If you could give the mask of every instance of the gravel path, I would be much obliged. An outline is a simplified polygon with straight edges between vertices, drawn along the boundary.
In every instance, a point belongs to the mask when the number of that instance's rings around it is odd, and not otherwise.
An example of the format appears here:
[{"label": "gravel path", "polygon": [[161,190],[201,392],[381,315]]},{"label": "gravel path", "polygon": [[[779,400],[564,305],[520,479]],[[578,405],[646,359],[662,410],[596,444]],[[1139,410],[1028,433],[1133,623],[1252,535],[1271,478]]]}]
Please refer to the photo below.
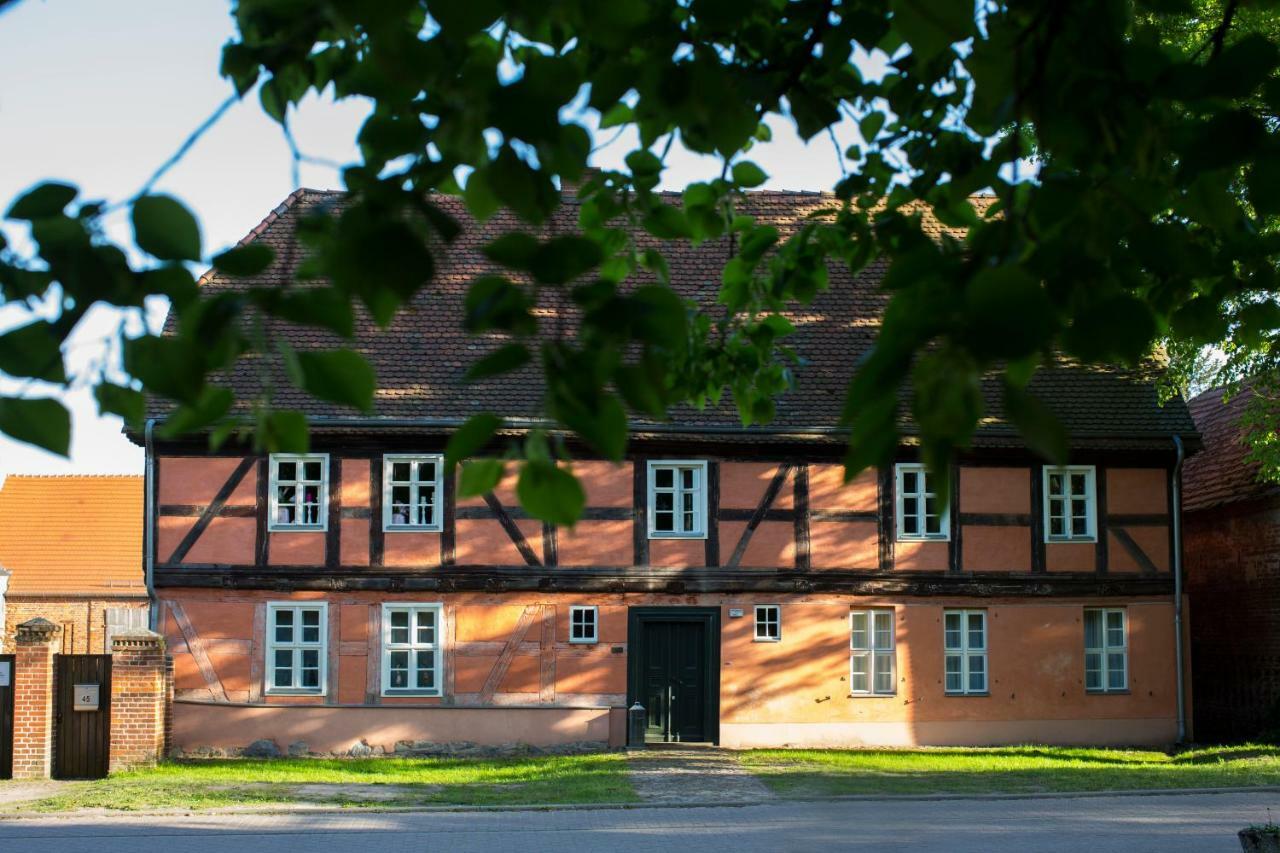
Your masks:
[{"label": "gravel path", "polygon": [[679,750],[658,749],[632,753],[628,757],[628,771],[638,796],[645,802],[662,803],[754,804],[774,800],[774,796],[760,780],[743,769],[732,752],[711,749]]}]

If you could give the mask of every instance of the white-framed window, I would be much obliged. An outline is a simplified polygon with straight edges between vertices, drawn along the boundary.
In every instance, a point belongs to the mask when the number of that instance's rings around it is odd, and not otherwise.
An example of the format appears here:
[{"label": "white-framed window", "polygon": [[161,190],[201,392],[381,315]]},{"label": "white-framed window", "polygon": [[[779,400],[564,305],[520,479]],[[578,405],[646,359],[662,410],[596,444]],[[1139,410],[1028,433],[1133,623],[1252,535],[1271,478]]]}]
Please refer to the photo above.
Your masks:
[{"label": "white-framed window", "polygon": [[851,645],[850,693],[857,695],[892,695],[896,692],[894,611],[889,609],[852,610],[850,614]]},{"label": "white-framed window", "polygon": [[649,534],[651,538],[706,538],[706,490],[707,462],[690,460],[668,461],[649,461],[648,468],[648,496]]},{"label": "white-framed window", "polygon": [[944,617],[945,692],[949,694],[986,694],[988,689],[986,612],[982,610],[945,610]]},{"label": "white-framed window", "polygon": [[270,454],[270,484],[269,529],[273,531],[294,530],[308,530],[323,531],[327,529],[328,487],[328,454]]},{"label": "white-framed window", "polygon": [[443,457],[439,454],[385,454],[383,458],[383,530],[387,532],[402,531],[438,531],[442,529],[443,502]]},{"label": "white-framed window", "polygon": [[781,606],[774,604],[764,604],[762,605],[755,605],[754,612],[755,619],[754,624],[754,642],[780,642],[781,636]]},{"label": "white-framed window", "polygon": [[382,656],[382,695],[438,696],[442,694],[442,666],[441,639],[443,632],[443,606],[438,603],[418,604],[385,603],[382,608],[383,651]]},{"label": "white-framed window", "polygon": [[326,692],[327,630],[327,602],[292,603],[268,603],[266,655],[267,692],[274,694],[293,694],[322,695]]},{"label": "white-framed window", "polygon": [[898,540],[949,539],[949,509],[943,508],[942,502],[934,489],[933,480],[924,465],[912,463],[896,464],[896,498],[897,536]]},{"label": "white-framed window", "polygon": [[1043,472],[1045,531],[1046,541],[1093,541],[1096,537],[1096,500],[1095,491],[1096,471],[1094,466],[1070,466],[1058,468],[1044,467]]},{"label": "white-framed window", "polygon": [[1085,668],[1085,684],[1087,692],[1123,692],[1127,690],[1127,640],[1126,611],[1121,608],[1086,608],[1084,612]]},{"label": "white-framed window", "polygon": [[597,643],[599,634],[598,627],[598,607],[589,605],[572,605],[570,609],[570,625],[569,642],[577,644],[592,644]]}]

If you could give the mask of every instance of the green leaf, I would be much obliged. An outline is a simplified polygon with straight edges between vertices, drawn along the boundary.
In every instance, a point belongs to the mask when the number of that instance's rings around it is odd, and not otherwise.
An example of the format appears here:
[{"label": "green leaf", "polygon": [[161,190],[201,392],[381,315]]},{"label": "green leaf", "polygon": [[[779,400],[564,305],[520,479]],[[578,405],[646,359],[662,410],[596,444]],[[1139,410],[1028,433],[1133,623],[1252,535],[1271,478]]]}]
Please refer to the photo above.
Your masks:
[{"label": "green leaf", "polygon": [[881,112],[873,112],[864,117],[859,124],[859,130],[865,142],[869,144],[873,143],[879,134],[885,123],[887,118],[885,114]]},{"label": "green leaf", "polygon": [[1280,213],[1280,158],[1272,157],[1264,157],[1256,160],[1251,167],[1247,180],[1248,198],[1258,215],[1266,216]]},{"label": "green leaf", "polygon": [[113,414],[121,417],[128,426],[135,427],[141,425],[145,417],[145,395],[140,391],[106,382],[102,382],[95,387],[94,392],[101,414]]},{"label": "green leaf", "polygon": [[234,248],[213,257],[213,266],[220,272],[233,276],[243,277],[256,275],[264,271],[271,263],[274,258],[274,251],[267,245],[260,243],[251,243],[244,246]]},{"label": "green leaf", "polygon": [[732,166],[732,175],[735,183],[743,187],[756,187],[765,183],[768,176],[759,166],[750,161],[740,161]]},{"label": "green leaf", "polygon": [[71,415],[61,402],[48,398],[0,398],[0,431],[16,440],[28,443],[64,457],[68,455],[71,435]]},{"label": "green leaf", "polygon": [[552,461],[528,461],[522,468],[517,486],[517,495],[523,508],[536,518],[560,526],[572,526],[581,516],[585,501],[585,493],[580,483],[572,474]]},{"label": "green leaf", "polygon": [[6,215],[9,219],[32,220],[59,215],[76,198],[78,191],[75,186],[54,182],[44,182],[27,191],[12,204]]},{"label": "green leaf", "polygon": [[201,241],[198,223],[186,207],[170,196],[155,195],[142,197],[133,204],[132,217],[136,244],[143,250],[160,260],[198,260],[201,255]]},{"label": "green leaf", "polygon": [[491,413],[481,413],[470,417],[450,438],[445,449],[445,463],[448,468],[477,454],[486,447],[502,423],[501,419]]},{"label": "green leaf", "polygon": [[0,371],[14,377],[28,377],[55,383],[66,383],[60,341],[49,323],[38,321],[17,328],[0,335]]},{"label": "green leaf", "polygon": [[566,235],[549,240],[539,248],[533,258],[529,270],[536,280],[544,284],[561,285],[573,280],[599,264],[604,257],[598,242],[585,237]]},{"label": "green leaf", "polygon": [[979,354],[990,358],[1007,359],[1021,358],[1043,347],[1048,341],[1055,327],[1054,309],[1044,289],[1036,279],[1016,266],[983,269],[970,281],[966,294],[966,316],[970,332],[969,345]]},{"label": "green leaf", "polygon": [[536,237],[524,232],[507,232],[489,243],[482,250],[485,256],[491,260],[506,267],[519,270],[529,270],[540,245]]},{"label": "green leaf", "polygon": [[228,388],[206,385],[197,401],[179,407],[167,416],[157,431],[159,437],[168,439],[204,429],[223,418],[230,410],[235,398],[233,392]]},{"label": "green leaf", "polygon": [[1053,412],[1039,400],[1023,389],[1007,381],[1004,385],[1004,407],[1009,420],[1015,425],[1031,449],[1055,464],[1065,464],[1068,455],[1069,436],[1065,427]]},{"label": "green leaf", "polygon": [[1156,324],[1149,305],[1135,296],[1121,293],[1099,301],[1078,313],[1073,324],[1063,336],[1063,342],[1071,353],[1088,362],[1121,362],[1133,364],[1148,352],[1156,331]]},{"label": "green leaf", "polygon": [[491,458],[469,459],[462,465],[458,481],[458,496],[463,498],[481,496],[490,492],[500,483],[505,471],[505,464],[501,459]]},{"label": "green leaf", "polygon": [[493,330],[500,330],[519,335],[533,334],[537,327],[536,321],[530,312],[531,305],[523,289],[501,276],[482,276],[472,282],[464,300],[464,328],[473,334]]},{"label": "green leaf", "polygon": [[498,348],[473,364],[465,373],[463,381],[468,383],[517,370],[530,362],[531,355],[527,347],[519,343],[511,343]]},{"label": "green leaf", "polygon": [[349,348],[325,351],[297,351],[297,362],[301,372],[301,387],[313,396],[323,400],[351,406],[367,413],[372,411],[376,382],[374,371],[364,357]]},{"label": "green leaf", "polygon": [[258,436],[269,452],[281,452],[304,453],[309,451],[309,430],[306,416],[301,412],[294,410],[277,410],[269,413],[264,420]]},{"label": "green leaf", "polygon": [[975,29],[974,4],[960,0],[893,0],[891,26],[911,47],[913,52],[921,62],[928,62],[946,50],[954,43],[968,38]]},{"label": "green leaf", "polygon": [[307,287],[286,293],[266,308],[271,314],[297,323],[328,329],[345,338],[351,338],[354,333],[354,319],[351,302],[344,294],[330,287]]}]

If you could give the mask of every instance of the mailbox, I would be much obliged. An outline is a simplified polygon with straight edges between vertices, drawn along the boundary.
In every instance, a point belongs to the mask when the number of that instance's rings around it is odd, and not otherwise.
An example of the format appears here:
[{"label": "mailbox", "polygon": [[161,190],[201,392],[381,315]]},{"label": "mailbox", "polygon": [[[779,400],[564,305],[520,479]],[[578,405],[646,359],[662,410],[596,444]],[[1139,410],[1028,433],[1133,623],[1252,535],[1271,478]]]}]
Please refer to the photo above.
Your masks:
[{"label": "mailbox", "polygon": [[100,707],[100,684],[95,683],[91,684],[73,684],[73,710],[77,712],[85,711],[87,712],[98,711]]}]

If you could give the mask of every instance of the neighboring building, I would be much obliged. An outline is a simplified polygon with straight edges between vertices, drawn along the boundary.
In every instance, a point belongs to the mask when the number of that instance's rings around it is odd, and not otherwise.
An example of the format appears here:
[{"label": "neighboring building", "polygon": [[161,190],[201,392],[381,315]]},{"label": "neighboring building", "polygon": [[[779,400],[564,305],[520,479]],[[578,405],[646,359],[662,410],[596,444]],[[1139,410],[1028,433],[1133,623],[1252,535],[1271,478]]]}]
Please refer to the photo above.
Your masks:
[{"label": "neighboring building", "polygon": [[[451,428],[486,408],[513,417],[535,414],[540,382],[534,372],[466,386],[461,375],[487,345],[461,331],[462,298],[473,275],[491,270],[479,247],[519,223],[505,214],[476,225],[455,198],[437,202],[464,223],[464,235],[442,255],[432,285],[384,331],[361,319],[356,344],[375,364],[380,385],[374,416],[353,418],[275,382],[275,403],[313,414],[312,453],[301,456],[208,453],[205,439],[156,441],[155,587],[176,673],[175,744],[230,749],[263,738],[325,752],[456,742],[622,741],[623,708],[638,700],[649,710],[649,738],[745,746],[786,745],[1062,743],[1163,744],[1177,739],[1170,495],[1176,436],[1195,444],[1195,429],[1182,401],[1158,405],[1152,374],[1062,365],[1039,372],[1032,387],[1073,431],[1071,468],[1050,471],[994,414],[959,463],[949,511],[944,513],[912,447],[902,446],[898,464],[842,484],[843,439],[836,428],[848,376],[872,340],[885,296],[875,288],[882,268],[858,277],[832,265],[830,290],[796,313],[799,386],[779,400],[775,424],[743,430],[730,407],[676,413],[671,424],[636,423],[625,463],[577,461],[589,508],[574,530],[556,529],[524,516],[509,480],[483,499],[458,500],[440,457]],[[292,237],[299,217],[345,201],[339,193],[298,191],[246,237],[275,247],[279,261],[251,284],[284,283],[301,252]],[[727,242],[667,246],[674,286],[691,299],[714,300]],[[738,206],[789,233],[830,196],[759,191]],[[336,337],[272,322],[269,333],[300,347],[338,346]],[[263,364],[235,370],[228,380],[245,399],[256,394]],[[577,205],[568,197],[548,230],[573,229]],[[202,285],[211,290],[245,286],[211,273]],[[571,311],[544,288],[546,313]]]},{"label": "neighboring building", "polygon": [[8,572],[7,587],[0,596],[4,617],[4,651],[11,651],[16,625],[39,616],[61,626],[61,650],[66,653],[109,653],[112,632],[131,627],[148,627],[148,602],[142,564],[143,478],[138,476],[7,476],[0,485],[0,567]]},{"label": "neighboring building", "polygon": [[1205,741],[1242,740],[1280,733],[1280,484],[1259,482],[1257,465],[1247,461],[1247,448],[1242,442],[1240,417],[1252,394],[1247,389],[1224,404],[1221,387],[1196,396],[1189,405],[1204,442],[1204,450],[1188,461],[1184,471],[1186,580],[1191,606],[1191,642],[1196,734]]}]

